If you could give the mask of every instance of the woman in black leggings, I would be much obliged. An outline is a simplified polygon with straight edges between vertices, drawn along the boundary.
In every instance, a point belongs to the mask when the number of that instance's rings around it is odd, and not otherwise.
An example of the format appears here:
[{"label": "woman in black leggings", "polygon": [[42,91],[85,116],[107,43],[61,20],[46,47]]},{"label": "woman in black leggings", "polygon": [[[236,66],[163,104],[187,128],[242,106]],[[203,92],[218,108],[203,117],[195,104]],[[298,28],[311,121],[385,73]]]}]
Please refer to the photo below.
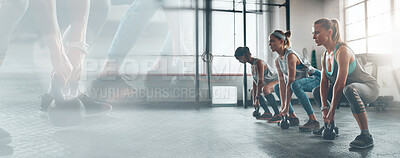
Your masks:
[{"label": "woman in black leggings", "polygon": [[238,47],[235,52],[235,56],[238,61],[242,63],[249,63],[251,64],[253,80],[253,86],[252,93],[253,106],[256,108],[260,106],[264,109],[265,113],[260,116],[256,116],[257,119],[262,120],[268,120],[272,118],[272,115],[267,106],[266,99],[269,105],[273,108],[275,115],[279,115],[279,111],[276,102],[275,97],[271,94],[274,90],[274,86],[278,83],[278,77],[276,71],[272,69],[267,63],[260,59],[252,57],[250,51],[248,47]]},{"label": "woman in black leggings", "polygon": [[[315,88],[313,92],[314,98],[321,107],[324,120],[324,123],[331,124],[334,120],[335,111],[343,94],[350,103],[353,115],[356,120],[361,131],[361,134],[356,137],[355,140],[350,143],[350,146],[354,148],[365,148],[373,146],[373,140],[368,128],[368,123],[365,104],[371,103],[377,99],[379,92],[379,87],[375,78],[373,78],[370,74],[366,73],[357,61],[354,53],[345,43],[341,41],[339,30],[339,25],[336,19],[329,20],[331,19],[322,18],[314,22],[313,38],[318,46],[325,46],[326,51],[322,56],[322,75],[320,87]],[[315,134],[320,135],[324,127],[322,127],[319,131],[313,132]],[[330,104],[328,102],[328,98],[332,98]]]}]

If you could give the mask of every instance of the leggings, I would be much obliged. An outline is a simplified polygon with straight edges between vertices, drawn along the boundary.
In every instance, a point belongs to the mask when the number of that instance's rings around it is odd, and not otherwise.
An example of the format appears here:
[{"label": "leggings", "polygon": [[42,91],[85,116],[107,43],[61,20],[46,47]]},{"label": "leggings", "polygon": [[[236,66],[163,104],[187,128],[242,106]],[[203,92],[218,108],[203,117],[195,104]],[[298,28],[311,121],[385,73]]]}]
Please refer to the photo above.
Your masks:
[{"label": "leggings", "polygon": [[[309,99],[305,93],[306,92],[312,92],[312,90],[320,84],[320,71],[316,70],[315,73],[312,74],[312,76],[306,78],[302,78],[294,81],[291,86],[291,89],[292,91],[296,96],[308,115],[312,115],[314,112],[311,104],[309,100]],[[279,85],[278,83],[274,88],[276,93],[280,100]],[[294,111],[291,104],[289,106],[289,112],[290,114],[294,112]]]},{"label": "leggings", "polygon": [[267,103],[268,101],[268,103],[272,108],[273,109],[275,114],[279,114],[279,111],[277,106],[276,101],[273,95],[271,94],[267,94],[269,95],[265,95],[265,100],[264,97],[260,96],[259,99],[260,106],[264,109],[265,113],[271,113],[268,108]]},{"label": "leggings", "polygon": [[[352,83],[347,85],[346,85],[343,90],[343,94],[341,100],[343,102],[346,98],[349,103],[350,103],[351,109],[353,114],[357,114],[365,112],[365,104],[368,104],[376,100],[379,94],[379,86],[375,83]],[[313,90],[313,95],[315,100],[320,107],[321,105],[320,88],[319,86]],[[328,92],[328,101],[332,100],[333,85],[332,83],[329,87]]]},{"label": "leggings", "polygon": [[2,61],[6,55],[11,36],[17,25],[25,13],[29,5],[29,0],[3,0],[1,1],[0,16],[0,64],[1,66]]},{"label": "leggings", "polygon": [[160,3],[153,0],[135,0],[130,7],[123,17],[113,40],[107,56],[108,59],[116,61],[118,64],[122,64],[125,58],[133,46],[136,42],[139,36],[144,30],[157,10],[161,7]]}]

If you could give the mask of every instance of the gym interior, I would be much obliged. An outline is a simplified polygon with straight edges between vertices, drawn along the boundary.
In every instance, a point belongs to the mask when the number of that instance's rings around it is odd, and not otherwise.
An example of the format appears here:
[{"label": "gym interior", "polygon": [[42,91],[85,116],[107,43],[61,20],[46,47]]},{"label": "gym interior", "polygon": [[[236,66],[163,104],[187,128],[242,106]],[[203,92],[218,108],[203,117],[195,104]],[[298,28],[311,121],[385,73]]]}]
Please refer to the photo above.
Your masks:
[{"label": "gym interior", "polygon": [[[78,91],[92,101],[104,103],[98,105],[108,105],[105,110],[93,115],[83,101],[66,105],[51,100],[43,111],[44,95],[52,88],[55,71],[52,48],[48,41],[49,34],[45,34],[35,15],[35,1],[24,3],[23,10],[15,26],[9,32],[1,31],[0,88],[0,128],[7,134],[0,134],[0,157],[199,157],[400,157],[400,121],[400,81],[400,67],[396,64],[400,57],[396,38],[400,36],[400,0],[166,0],[162,1],[140,0],[89,0],[90,4],[84,41],[87,50],[75,45],[85,52],[81,64]],[[248,47],[253,58],[261,59],[274,71],[282,70],[276,64],[280,55],[270,48],[272,33],[276,30],[291,31],[290,48],[317,70],[322,70],[325,66],[322,61],[327,48],[315,42],[315,21],[322,18],[337,19],[341,39],[352,51],[355,59],[362,69],[375,79],[380,88],[373,102],[364,105],[368,120],[369,132],[373,137],[374,145],[363,149],[354,148],[349,145],[360,132],[351,103],[344,101],[336,102],[334,140],[318,136],[309,131],[300,131],[299,127],[308,122],[309,118],[296,94],[291,95],[291,103],[299,121],[298,125],[284,127],[285,120],[270,123],[266,120],[257,118],[263,111],[258,102],[253,100],[254,81],[252,64],[239,62],[234,51],[239,47]],[[54,5],[59,31],[63,40],[76,29],[71,23],[71,7],[66,0],[42,0]],[[0,0],[0,28],[7,28],[8,20],[12,20],[18,9],[7,9],[15,0]],[[325,126],[322,111],[311,91],[306,91],[306,96],[321,127]],[[272,95],[279,109],[283,105],[275,90]],[[63,43],[64,52],[73,51],[74,45]],[[119,65],[108,67],[106,63]],[[270,103],[266,104],[273,114]],[[145,6],[150,1],[155,4]],[[119,75],[106,75],[115,72]]]}]

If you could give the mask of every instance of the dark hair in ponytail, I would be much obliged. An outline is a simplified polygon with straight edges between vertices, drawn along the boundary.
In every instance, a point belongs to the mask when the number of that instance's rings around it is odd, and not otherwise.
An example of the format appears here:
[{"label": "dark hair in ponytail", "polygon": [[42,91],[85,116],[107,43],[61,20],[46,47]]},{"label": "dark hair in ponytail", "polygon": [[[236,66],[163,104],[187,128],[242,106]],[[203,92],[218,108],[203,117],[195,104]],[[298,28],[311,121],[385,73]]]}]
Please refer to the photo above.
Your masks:
[{"label": "dark hair in ponytail", "polygon": [[251,55],[250,51],[248,47],[238,47],[235,52],[234,56],[235,56],[237,60],[239,58],[237,57],[244,56],[248,59]]}]

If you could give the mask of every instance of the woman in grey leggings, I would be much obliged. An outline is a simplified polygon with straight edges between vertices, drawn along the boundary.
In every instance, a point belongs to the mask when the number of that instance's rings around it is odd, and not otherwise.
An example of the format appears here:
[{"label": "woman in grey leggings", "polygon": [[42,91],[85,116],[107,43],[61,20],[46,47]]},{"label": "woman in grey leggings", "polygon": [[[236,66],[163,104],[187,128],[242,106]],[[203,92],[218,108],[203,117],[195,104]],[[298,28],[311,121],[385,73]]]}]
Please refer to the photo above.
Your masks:
[{"label": "woman in grey leggings", "polygon": [[[379,87],[375,78],[365,72],[357,61],[355,55],[347,45],[341,41],[338,21],[335,19],[330,20],[330,19],[323,18],[314,22],[313,38],[318,46],[325,46],[326,51],[322,56],[322,75],[320,87],[315,88],[313,92],[314,98],[321,107],[324,120],[324,123],[330,124],[334,121],[335,111],[343,94],[350,103],[353,115],[356,120],[361,131],[361,134],[356,137],[355,140],[350,143],[350,146],[354,148],[365,148],[373,146],[373,140],[368,128],[368,122],[366,112],[365,104],[375,101],[379,93]],[[315,134],[320,135],[324,127],[322,127],[319,131],[313,132]],[[330,104],[328,102],[328,98],[332,98]],[[329,88],[332,91],[329,93]]]}]

